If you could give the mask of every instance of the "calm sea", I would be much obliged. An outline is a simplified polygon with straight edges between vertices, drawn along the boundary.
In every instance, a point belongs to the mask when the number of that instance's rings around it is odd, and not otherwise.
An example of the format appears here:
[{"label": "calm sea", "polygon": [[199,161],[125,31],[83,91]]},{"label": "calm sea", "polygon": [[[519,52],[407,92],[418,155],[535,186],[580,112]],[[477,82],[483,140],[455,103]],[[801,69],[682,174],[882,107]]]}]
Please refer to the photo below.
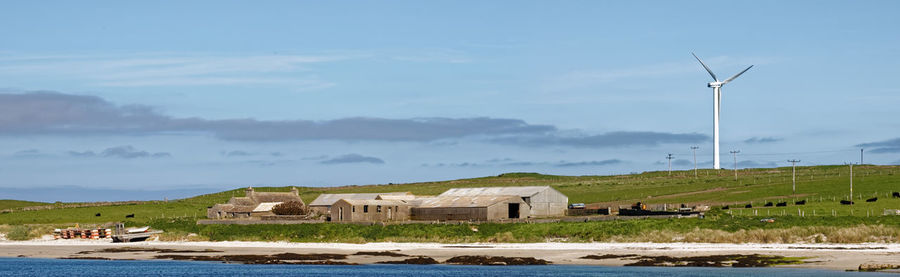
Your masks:
[{"label": "calm sea", "polygon": [[[655,277],[668,276],[839,276],[863,275],[868,276],[883,274],[801,269],[767,268],[673,268],[651,267],[615,267],[558,265],[544,266],[465,266],[443,265],[370,265],[348,266],[318,265],[249,265],[202,262],[162,261],[130,261],[74,260],[21,258],[0,258],[0,276],[135,276],[319,276],[467,276],[651,276]],[[884,274],[890,276],[898,276],[894,274]]]}]

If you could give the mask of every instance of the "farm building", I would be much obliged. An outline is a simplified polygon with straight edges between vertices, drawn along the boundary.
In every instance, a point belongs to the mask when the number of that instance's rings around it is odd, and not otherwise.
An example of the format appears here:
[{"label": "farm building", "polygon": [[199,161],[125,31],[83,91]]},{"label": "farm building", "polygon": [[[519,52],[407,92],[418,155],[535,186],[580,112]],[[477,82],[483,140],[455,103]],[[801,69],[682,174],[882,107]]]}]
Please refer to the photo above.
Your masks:
[{"label": "farm building", "polygon": [[406,221],[410,219],[410,207],[408,203],[400,200],[384,200],[366,199],[362,200],[356,199],[340,199],[331,206],[331,220],[335,222],[375,222],[398,221]]},{"label": "farm building", "polygon": [[208,209],[208,218],[244,218],[254,216],[272,215],[271,209],[275,206],[280,203],[295,201],[302,203],[304,202],[299,196],[299,192],[296,188],[292,188],[290,192],[256,192],[252,187],[248,187],[244,197],[233,197],[225,204],[217,204]]},{"label": "farm building", "polygon": [[519,197],[530,207],[529,214],[532,217],[544,217],[565,216],[568,203],[568,197],[549,186],[522,186],[520,187],[494,187],[472,188],[453,188],[439,195],[438,197],[465,196],[469,197],[478,196],[505,196],[510,195]]},{"label": "farm building", "polygon": [[390,196],[402,196],[407,195],[412,196],[411,192],[393,192],[389,193],[359,193],[337,194],[321,194],[309,204],[310,210],[321,214],[330,215],[331,213],[331,208],[333,204],[342,199],[359,200],[375,200],[379,195]]},{"label": "farm building", "polygon": [[442,196],[418,199],[412,202],[411,215],[413,220],[441,221],[446,220],[487,221],[491,221],[529,217],[530,209],[527,203],[517,196],[506,196]]}]

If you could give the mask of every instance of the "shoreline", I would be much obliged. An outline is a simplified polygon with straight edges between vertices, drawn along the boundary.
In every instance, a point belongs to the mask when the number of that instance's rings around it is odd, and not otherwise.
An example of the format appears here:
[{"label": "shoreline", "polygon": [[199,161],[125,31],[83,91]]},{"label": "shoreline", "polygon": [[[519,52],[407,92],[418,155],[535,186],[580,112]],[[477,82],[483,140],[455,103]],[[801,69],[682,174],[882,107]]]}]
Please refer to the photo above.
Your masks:
[{"label": "shoreline", "polygon": [[[710,257],[725,255],[745,255],[780,256],[795,260],[802,258],[802,263],[773,266],[841,270],[857,270],[861,264],[898,264],[900,260],[900,244],[874,243],[848,244],[748,244],[684,243],[472,243],[452,244],[430,243],[392,243],[388,242],[359,244],[341,243],[303,243],[281,242],[231,241],[214,242],[154,241],[127,243],[112,243],[108,241],[76,240],[33,240],[29,241],[0,241],[0,257],[112,259],[152,260],[170,258],[193,260],[227,256],[259,259],[260,257],[286,253],[303,256],[295,259],[318,262],[333,262],[349,264],[371,264],[389,262],[398,262],[417,257],[428,258],[442,263],[459,256],[477,256],[533,258],[560,265],[580,265],[621,266],[634,263],[642,258],[660,257],[682,259],[687,258],[706,259]],[[328,258],[308,258],[316,255]],[[595,254],[595,258],[583,258]]]}]

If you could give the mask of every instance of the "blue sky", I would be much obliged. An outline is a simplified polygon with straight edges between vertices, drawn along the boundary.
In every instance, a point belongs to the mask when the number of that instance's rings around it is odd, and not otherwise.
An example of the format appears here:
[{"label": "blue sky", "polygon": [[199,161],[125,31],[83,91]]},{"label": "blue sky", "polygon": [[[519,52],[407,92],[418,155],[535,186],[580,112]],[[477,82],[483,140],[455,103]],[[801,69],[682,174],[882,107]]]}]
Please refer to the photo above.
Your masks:
[{"label": "blue sky", "polygon": [[235,1],[127,3],[103,2],[9,3],[0,12],[0,174],[1,198],[92,200],[89,196],[48,195],[34,188],[77,187],[105,190],[214,190],[251,185],[288,185],[321,186],[443,180],[522,171],[572,175],[609,174],[664,170],[667,152],[675,155],[674,169],[692,168],[690,146],[696,145],[701,168],[712,166],[712,92],[705,84],[711,79],[689,53],[696,52],[720,76],[730,76],[751,64],[755,67],[723,89],[722,131],[723,167],[732,167],[729,150],[739,149],[739,167],[788,166],[787,159],[800,159],[802,165],[839,164],[859,161],[859,148],[866,148],[866,163],[900,164],[900,88],[892,81],[900,72],[900,36],[894,35],[900,21],[895,15],[899,4],[893,1],[755,1],[751,2],[595,1],[382,1],[378,2],[296,1],[254,3]]}]

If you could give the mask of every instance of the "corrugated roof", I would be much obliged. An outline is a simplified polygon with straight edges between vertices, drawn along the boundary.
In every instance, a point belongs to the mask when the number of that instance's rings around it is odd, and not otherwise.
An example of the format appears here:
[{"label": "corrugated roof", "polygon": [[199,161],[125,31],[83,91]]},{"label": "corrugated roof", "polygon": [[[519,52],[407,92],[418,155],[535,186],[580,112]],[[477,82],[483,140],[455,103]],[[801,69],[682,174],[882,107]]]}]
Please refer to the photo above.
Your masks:
[{"label": "corrugated roof", "polygon": [[486,207],[495,204],[499,202],[508,201],[518,202],[520,200],[517,196],[501,195],[495,196],[441,196],[430,198],[424,198],[416,200],[414,206],[424,208],[438,208],[461,207]]},{"label": "corrugated roof", "polygon": [[498,195],[513,195],[521,197],[530,197],[545,190],[550,189],[550,186],[516,186],[512,187],[492,187],[470,188],[452,188],[441,194],[438,196],[475,196]]},{"label": "corrugated roof", "polygon": [[340,199],[347,202],[352,205],[370,205],[370,206],[374,205],[389,206],[408,205],[408,203],[398,200],[385,200],[363,199]]},{"label": "corrugated roof", "polygon": [[264,212],[271,211],[273,208],[275,206],[282,203],[283,202],[263,202],[256,206],[252,211],[253,212]]},{"label": "corrugated roof", "polygon": [[410,194],[400,195],[384,194],[380,194],[375,198],[378,200],[402,200],[406,201],[416,199],[417,196]]},{"label": "corrugated roof", "polygon": [[321,194],[314,200],[308,206],[330,206],[339,200],[344,199],[369,200],[373,200],[380,195],[404,195],[411,194],[408,192],[393,192],[389,193],[362,193],[340,194]]}]

